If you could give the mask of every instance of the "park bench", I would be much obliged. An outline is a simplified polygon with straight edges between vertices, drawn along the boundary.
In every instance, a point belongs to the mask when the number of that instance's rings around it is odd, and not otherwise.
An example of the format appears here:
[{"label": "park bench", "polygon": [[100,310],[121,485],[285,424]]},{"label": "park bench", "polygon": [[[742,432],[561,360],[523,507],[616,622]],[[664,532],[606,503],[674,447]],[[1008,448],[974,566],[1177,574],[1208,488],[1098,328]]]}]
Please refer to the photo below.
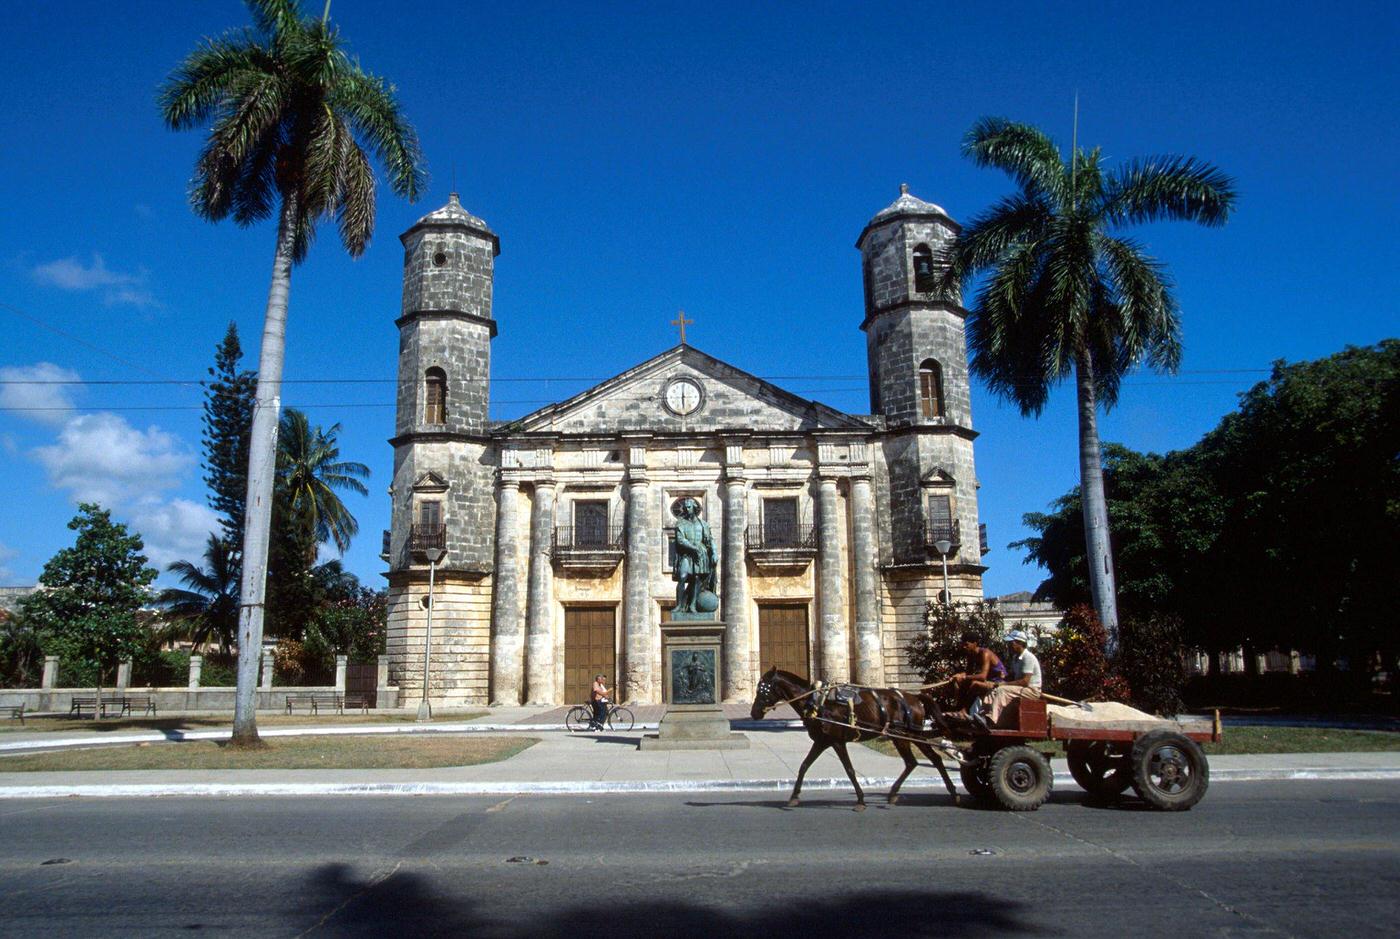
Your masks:
[{"label": "park bench", "polygon": [[289,694],[286,699],[286,714],[292,714],[295,707],[307,707],[312,714],[317,714],[321,708],[331,709],[338,713],[343,713],[344,699],[340,694],[332,693],[310,693],[306,694]]},{"label": "park bench", "polygon": [[22,704],[17,706],[6,706],[0,707],[0,711],[4,711],[8,713],[8,718],[13,719],[18,718],[23,725],[25,723],[24,716],[26,706]]},{"label": "park bench", "polygon": [[99,705],[96,696],[76,696],[72,699],[69,714],[81,717],[84,711],[93,712],[100,712],[100,716],[108,716],[110,711],[115,710],[118,716],[131,715],[134,707],[140,707],[145,714],[156,715],[156,707],[153,697],[148,695],[139,696],[103,696]]},{"label": "park bench", "polygon": [[370,706],[370,695],[360,692],[351,692],[345,694],[343,700],[344,707],[349,708],[360,708],[364,714],[367,714]]}]

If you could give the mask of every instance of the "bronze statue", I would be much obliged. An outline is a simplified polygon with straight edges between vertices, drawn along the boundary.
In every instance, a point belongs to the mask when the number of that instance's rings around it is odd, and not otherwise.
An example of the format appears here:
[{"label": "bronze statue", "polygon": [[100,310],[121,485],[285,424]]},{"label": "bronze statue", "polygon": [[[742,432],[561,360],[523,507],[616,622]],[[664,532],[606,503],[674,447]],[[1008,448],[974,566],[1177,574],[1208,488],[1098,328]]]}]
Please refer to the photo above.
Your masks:
[{"label": "bronze statue", "polygon": [[675,530],[676,558],[672,576],[677,585],[674,613],[712,613],[718,608],[718,600],[714,590],[717,556],[709,527],[700,516],[700,505],[694,497],[680,498],[671,508],[677,519]]}]

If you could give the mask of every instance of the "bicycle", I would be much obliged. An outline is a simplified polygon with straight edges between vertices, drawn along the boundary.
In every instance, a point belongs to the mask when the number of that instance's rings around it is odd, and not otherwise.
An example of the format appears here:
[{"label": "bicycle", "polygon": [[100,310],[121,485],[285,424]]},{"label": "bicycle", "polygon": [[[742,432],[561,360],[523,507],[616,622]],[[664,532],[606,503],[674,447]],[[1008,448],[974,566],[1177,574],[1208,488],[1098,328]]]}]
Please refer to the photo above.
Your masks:
[{"label": "bicycle", "polygon": [[[565,726],[571,733],[584,732],[593,727],[593,708],[589,705],[574,705],[566,715]],[[606,721],[606,729],[618,731],[631,731],[635,724],[633,712],[626,707],[613,703],[608,706]]]}]

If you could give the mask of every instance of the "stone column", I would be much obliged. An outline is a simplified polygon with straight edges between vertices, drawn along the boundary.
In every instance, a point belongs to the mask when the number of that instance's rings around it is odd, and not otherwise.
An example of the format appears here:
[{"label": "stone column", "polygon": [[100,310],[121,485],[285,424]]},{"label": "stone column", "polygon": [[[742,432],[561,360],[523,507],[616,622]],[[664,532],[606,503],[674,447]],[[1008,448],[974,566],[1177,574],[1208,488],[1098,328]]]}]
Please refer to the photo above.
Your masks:
[{"label": "stone column", "polygon": [[191,655],[189,661],[188,684],[188,689],[196,689],[200,687],[200,682],[202,667],[202,656],[198,655]]},{"label": "stone column", "polygon": [[853,589],[855,593],[855,631],[856,649],[855,682],[866,685],[879,686],[884,685],[882,646],[878,608],[875,529],[875,509],[871,481],[868,476],[856,476],[851,479],[852,521]]},{"label": "stone column", "polygon": [[335,687],[337,691],[343,693],[346,689],[348,661],[348,655],[337,655],[335,658]]},{"label": "stone column", "polygon": [[116,676],[116,686],[118,690],[123,690],[129,687],[130,683],[132,668],[132,660],[126,660],[118,664]]},{"label": "stone column", "polygon": [[820,613],[821,667],[821,678],[829,683],[849,680],[849,638],[847,626],[847,616],[842,587],[842,559],[840,555],[839,527],[842,520],[838,515],[837,484],[835,477],[822,477],[819,484],[818,535],[819,539],[818,600]]},{"label": "stone column", "polygon": [[260,690],[270,691],[273,683],[274,664],[274,656],[271,649],[266,649],[262,655],[261,664],[261,673],[259,686]]},{"label": "stone column", "polygon": [[55,655],[46,655],[44,658],[44,663],[41,681],[41,690],[51,690],[56,686],[59,664],[59,656]]},{"label": "stone column", "polygon": [[724,669],[722,695],[724,701],[738,701],[748,698],[753,690],[753,679],[749,658],[750,638],[746,559],[747,490],[741,466],[727,467],[724,485],[724,535],[721,562],[723,573],[722,599],[725,628],[723,644]]},{"label": "stone column", "polygon": [[498,497],[495,566],[493,577],[492,620],[492,703],[498,706],[520,705],[524,638],[520,612],[519,520],[519,480],[502,475]]},{"label": "stone column", "polygon": [[650,617],[650,590],[652,571],[653,520],[650,510],[650,488],[644,465],[630,466],[627,487],[627,517],[623,620],[624,638],[624,665],[621,677],[620,700],[636,703],[651,703],[655,701],[655,651],[653,647]]},{"label": "stone column", "polygon": [[552,583],[551,552],[555,510],[555,482],[551,476],[536,480],[532,515],[526,626],[526,695],[528,703],[535,705],[554,704],[554,678],[555,666],[554,639],[551,628],[552,615]]}]

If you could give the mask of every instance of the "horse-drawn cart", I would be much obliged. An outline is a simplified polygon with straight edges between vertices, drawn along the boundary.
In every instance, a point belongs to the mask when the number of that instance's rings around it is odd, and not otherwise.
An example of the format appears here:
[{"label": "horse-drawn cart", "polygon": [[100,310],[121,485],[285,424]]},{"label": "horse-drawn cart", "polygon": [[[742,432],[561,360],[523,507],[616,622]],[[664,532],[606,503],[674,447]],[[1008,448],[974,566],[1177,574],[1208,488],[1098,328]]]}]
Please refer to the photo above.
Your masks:
[{"label": "horse-drawn cart", "polygon": [[960,768],[963,785],[975,797],[996,801],[1007,809],[1025,811],[1037,809],[1049,796],[1053,777],[1048,758],[1029,745],[1031,741],[1051,740],[1063,743],[1071,775],[1082,788],[1099,799],[1115,799],[1131,787],[1147,804],[1164,811],[1188,810],[1204,796],[1209,780],[1208,761],[1199,743],[1220,741],[1219,720],[1184,721],[1159,719],[1111,702],[1065,707],[1049,705],[1042,699],[1022,698],[1001,723],[1015,726],[995,728],[975,737]]}]

